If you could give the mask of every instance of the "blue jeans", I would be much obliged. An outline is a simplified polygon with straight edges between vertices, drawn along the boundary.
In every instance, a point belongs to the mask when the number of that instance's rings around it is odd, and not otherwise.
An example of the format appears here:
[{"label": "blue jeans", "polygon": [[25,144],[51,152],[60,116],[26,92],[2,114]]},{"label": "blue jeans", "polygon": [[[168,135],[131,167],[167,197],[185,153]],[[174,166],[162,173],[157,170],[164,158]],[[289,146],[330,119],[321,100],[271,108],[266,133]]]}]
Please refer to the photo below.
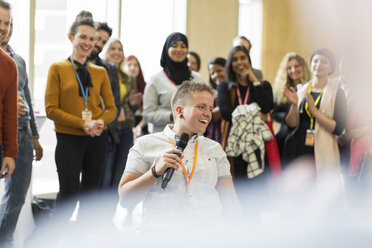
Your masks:
[{"label": "blue jeans", "polygon": [[106,160],[101,179],[101,188],[113,188],[117,189],[119,182],[124,171],[129,151],[133,144],[133,135],[132,128],[128,127],[128,128],[119,129],[119,134],[120,144],[112,144],[114,143],[109,144],[110,149],[108,151],[106,155]]},{"label": "blue jeans", "polygon": [[11,243],[13,240],[13,236],[21,209],[25,201],[26,194],[30,184],[33,158],[33,138],[30,130],[26,128],[18,131],[18,153],[17,158],[15,161],[15,170],[11,176],[5,179],[5,193],[0,204],[0,246],[3,247],[3,242],[7,242]]}]

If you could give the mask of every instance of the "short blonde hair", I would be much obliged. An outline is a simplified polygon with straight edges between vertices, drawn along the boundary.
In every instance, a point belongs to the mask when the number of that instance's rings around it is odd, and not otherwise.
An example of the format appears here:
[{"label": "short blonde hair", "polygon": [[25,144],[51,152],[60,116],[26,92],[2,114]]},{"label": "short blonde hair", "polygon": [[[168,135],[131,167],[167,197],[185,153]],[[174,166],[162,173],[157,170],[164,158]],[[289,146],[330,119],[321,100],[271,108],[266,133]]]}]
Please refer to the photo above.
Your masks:
[{"label": "short blonde hair", "polygon": [[175,93],[173,94],[171,102],[171,106],[174,119],[175,119],[175,108],[179,105],[186,104],[186,101],[196,92],[201,92],[205,91],[209,92],[214,98],[216,95],[216,91],[209,85],[203,82],[197,82],[186,80],[180,85],[178,87]]}]

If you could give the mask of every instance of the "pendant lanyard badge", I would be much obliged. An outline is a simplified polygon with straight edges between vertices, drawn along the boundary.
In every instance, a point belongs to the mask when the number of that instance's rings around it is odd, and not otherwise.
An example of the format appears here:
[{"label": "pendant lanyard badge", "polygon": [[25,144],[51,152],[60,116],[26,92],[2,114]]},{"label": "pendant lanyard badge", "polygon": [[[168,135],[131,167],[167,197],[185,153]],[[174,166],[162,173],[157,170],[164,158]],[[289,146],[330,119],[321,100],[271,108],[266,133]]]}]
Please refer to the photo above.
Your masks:
[{"label": "pendant lanyard badge", "polygon": [[[72,58],[70,56],[69,59],[71,62],[74,69],[75,74],[81,90],[84,101],[84,104],[85,108],[82,112],[82,119],[86,121],[91,121],[92,119],[92,112],[90,111],[88,111],[87,105],[88,97],[88,93],[89,87],[87,87],[84,89],[80,78],[76,71],[76,67],[74,62]],[[88,71],[88,63],[87,61],[85,65],[87,69]]]},{"label": "pendant lanyard badge", "polygon": [[[314,119],[313,115],[310,113],[308,103],[306,100],[305,105],[305,110],[310,119],[310,128],[306,130],[305,145],[308,146],[314,146],[315,138]],[[315,103],[314,101],[315,107],[319,102],[322,96],[324,90],[323,88],[321,92],[315,101]],[[312,84],[310,84],[308,88],[308,93],[311,94],[312,86]]]},{"label": "pendant lanyard badge", "polygon": [[[181,162],[181,166],[183,170],[184,175],[187,183],[186,188],[187,186],[187,193],[188,191],[188,187],[193,177],[195,170],[197,157],[198,147],[198,139],[196,139],[195,149],[194,154],[193,167],[190,175],[189,177],[185,166],[183,162]],[[174,142],[172,139],[168,138],[174,147],[175,147],[175,143]]]},{"label": "pendant lanyard badge", "polygon": [[250,87],[248,86],[245,96],[244,101],[244,103],[242,102],[240,90],[238,84],[236,85],[237,89],[237,93],[238,97],[239,105],[247,104],[248,99],[250,92]]}]

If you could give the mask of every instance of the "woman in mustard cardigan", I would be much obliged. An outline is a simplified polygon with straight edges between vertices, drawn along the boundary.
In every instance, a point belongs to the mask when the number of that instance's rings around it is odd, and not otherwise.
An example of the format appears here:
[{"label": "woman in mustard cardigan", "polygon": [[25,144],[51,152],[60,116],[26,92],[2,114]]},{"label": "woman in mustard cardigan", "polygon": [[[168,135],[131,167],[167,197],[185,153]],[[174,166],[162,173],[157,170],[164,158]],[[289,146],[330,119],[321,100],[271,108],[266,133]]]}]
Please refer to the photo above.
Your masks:
[{"label": "woman in mustard cardigan", "polygon": [[[60,188],[59,197],[59,204],[64,206],[65,213],[71,216],[77,200],[80,200],[80,212],[86,207],[86,203],[77,198],[78,194],[86,193],[96,190],[104,162],[108,139],[105,126],[115,118],[117,111],[115,106],[108,76],[105,69],[88,62],[87,58],[95,45],[95,32],[93,20],[89,18],[82,18],[76,20],[71,26],[68,37],[73,46],[73,51],[70,57],[63,61],[52,64],[49,70],[45,98],[45,104],[47,117],[54,121],[57,140],[55,156]],[[80,183],[80,172],[82,176]]]}]

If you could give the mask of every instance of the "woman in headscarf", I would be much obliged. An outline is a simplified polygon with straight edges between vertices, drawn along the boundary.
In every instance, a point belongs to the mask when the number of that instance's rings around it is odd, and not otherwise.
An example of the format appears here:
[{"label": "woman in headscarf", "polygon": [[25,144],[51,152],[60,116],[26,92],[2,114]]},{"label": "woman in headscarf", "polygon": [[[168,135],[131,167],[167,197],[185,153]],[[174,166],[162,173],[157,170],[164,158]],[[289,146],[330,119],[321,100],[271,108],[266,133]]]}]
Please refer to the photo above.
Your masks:
[{"label": "woman in headscarf", "polygon": [[168,36],[165,42],[162,53],[160,63],[163,68],[163,70],[151,77],[150,82],[146,85],[143,100],[143,118],[148,124],[149,132],[152,133],[162,131],[166,125],[173,122],[173,118],[171,108],[171,99],[173,94],[176,90],[177,86],[186,80],[198,81],[202,81],[202,80],[199,74],[189,69],[187,63],[188,41],[186,36],[181,33],[175,32]]}]

